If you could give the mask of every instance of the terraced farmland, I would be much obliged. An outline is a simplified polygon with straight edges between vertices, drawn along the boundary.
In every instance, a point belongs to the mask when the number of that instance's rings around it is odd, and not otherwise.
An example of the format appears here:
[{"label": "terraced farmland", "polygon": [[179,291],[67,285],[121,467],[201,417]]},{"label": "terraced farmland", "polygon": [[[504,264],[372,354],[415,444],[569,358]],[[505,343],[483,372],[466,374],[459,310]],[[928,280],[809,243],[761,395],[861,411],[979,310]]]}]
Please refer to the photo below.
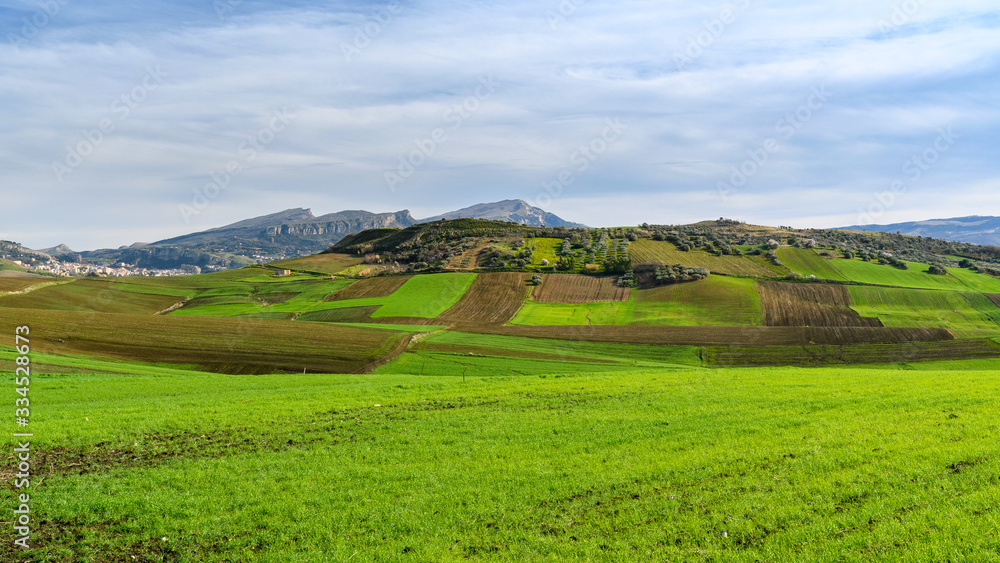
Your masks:
[{"label": "terraced farmland", "polygon": [[679,264],[689,267],[703,267],[714,273],[733,276],[752,277],[782,277],[788,275],[788,269],[770,264],[762,256],[715,256],[701,250],[680,251],[670,242],[641,239],[630,244],[628,253],[634,264],[663,264],[668,265]]}]

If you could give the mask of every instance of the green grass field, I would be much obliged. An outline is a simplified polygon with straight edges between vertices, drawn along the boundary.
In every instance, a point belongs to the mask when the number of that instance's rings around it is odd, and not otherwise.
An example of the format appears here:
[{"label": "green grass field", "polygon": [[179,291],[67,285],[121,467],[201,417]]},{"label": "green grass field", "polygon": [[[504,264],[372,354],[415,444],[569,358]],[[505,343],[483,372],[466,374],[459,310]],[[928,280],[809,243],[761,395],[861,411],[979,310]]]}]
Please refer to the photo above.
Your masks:
[{"label": "green grass field", "polygon": [[890,266],[853,259],[849,260],[839,259],[832,264],[851,281],[869,284],[921,289],[937,289],[957,291],[978,291],[989,292],[1000,291],[1000,280],[985,275],[969,272],[967,277],[961,270],[957,276],[951,273],[946,276],[934,275],[926,273],[929,265],[909,261],[909,270],[901,270]]},{"label": "green grass field", "polygon": [[750,277],[782,277],[788,275],[789,269],[772,265],[763,256],[715,256],[702,250],[680,251],[670,242],[641,239],[631,243],[628,250],[629,256],[635,264],[654,263],[661,263],[669,265],[680,264],[689,267],[703,267],[715,273],[733,276]]},{"label": "green grass field", "polygon": [[[382,297],[351,299],[319,303],[309,307],[307,311],[321,311],[333,309],[380,306],[372,315],[373,318],[402,317],[435,318],[457,303],[472,284],[478,274],[470,273],[446,273],[415,276],[407,281],[389,297]],[[288,303],[267,308],[282,310],[300,305],[296,303]]]},{"label": "green grass field", "polygon": [[886,288],[859,286],[848,286],[853,302],[852,308],[862,315],[879,318],[885,326],[900,327],[948,328],[962,336],[977,336],[997,333],[1000,329],[1000,308],[980,293]]},{"label": "green grass field", "polygon": [[300,271],[315,272],[329,274],[336,274],[344,271],[363,262],[362,258],[349,255],[330,253],[332,254],[319,254],[275,262],[270,265],[276,268],[285,269],[296,271]]},{"label": "green grass field", "polygon": [[842,274],[836,267],[837,261],[820,256],[817,252],[811,249],[784,247],[778,249],[777,254],[779,258],[788,268],[804,277],[814,276],[819,279],[843,281],[848,281],[847,277]]},{"label": "green grass field", "polygon": [[[1000,463],[995,446],[1000,393],[995,371],[907,370],[860,368],[674,369],[484,377],[404,374],[233,376],[78,358],[39,355],[30,397],[40,405],[32,420],[32,458],[38,474],[31,493],[34,551],[15,553],[11,541],[0,543],[0,555],[32,561],[537,561],[541,560],[648,561],[864,560],[869,561],[988,560],[996,558]],[[14,506],[10,485],[0,491],[5,506]],[[6,447],[4,467],[12,467],[12,447]],[[469,358],[486,366],[493,358]]]},{"label": "green grass field", "polygon": [[[529,238],[524,240],[527,247],[533,247],[531,266],[539,268],[545,267],[550,268],[558,262],[561,247],[563,239],[553,238]],[[548,261],[548,266],[543,266],[542,261],[544,259]]]},{"label": "green grass field", "polygon": [[531,326],[552,325],[633,325],[700,326],[762,325],[760,299],[752,279],[731,278],[720,276],[711,276],[706,280],[632,291],[628,301],[568,304],[526,301],[510,324]]}]

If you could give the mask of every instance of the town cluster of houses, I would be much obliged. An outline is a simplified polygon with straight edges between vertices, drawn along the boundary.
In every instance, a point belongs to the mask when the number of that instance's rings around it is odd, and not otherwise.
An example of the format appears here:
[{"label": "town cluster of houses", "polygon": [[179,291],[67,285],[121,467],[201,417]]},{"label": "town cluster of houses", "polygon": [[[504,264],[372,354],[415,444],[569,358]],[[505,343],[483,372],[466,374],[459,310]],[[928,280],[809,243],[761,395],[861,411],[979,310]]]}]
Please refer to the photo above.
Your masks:
[{"label": "town cluster of houses", "polygon": [[65,262],[53,261],[42,264],[30,264],[17,260],[10,260],[15,264],[35,272],[44,273],[60,276],[77,276],[94,274],[99,276],[114,277],[137,276],[175,276],[201,273],[201,268],[190,266],[178,269],[154,269],[132,266],[123,264],[112,266],[74,262]]}]

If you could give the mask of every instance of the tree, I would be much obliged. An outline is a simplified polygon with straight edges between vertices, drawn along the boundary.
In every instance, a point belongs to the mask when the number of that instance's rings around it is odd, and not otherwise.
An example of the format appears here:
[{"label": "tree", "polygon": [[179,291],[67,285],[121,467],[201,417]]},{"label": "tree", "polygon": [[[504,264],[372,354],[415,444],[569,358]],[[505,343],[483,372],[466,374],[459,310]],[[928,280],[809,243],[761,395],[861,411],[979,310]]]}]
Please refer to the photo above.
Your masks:
[{"label": "tree", "polygon": [[532,275],[531,278],[530,284],[534,286],[538,286],[542,283],[542,279],[541,276],[536,274],[537,275]]}]

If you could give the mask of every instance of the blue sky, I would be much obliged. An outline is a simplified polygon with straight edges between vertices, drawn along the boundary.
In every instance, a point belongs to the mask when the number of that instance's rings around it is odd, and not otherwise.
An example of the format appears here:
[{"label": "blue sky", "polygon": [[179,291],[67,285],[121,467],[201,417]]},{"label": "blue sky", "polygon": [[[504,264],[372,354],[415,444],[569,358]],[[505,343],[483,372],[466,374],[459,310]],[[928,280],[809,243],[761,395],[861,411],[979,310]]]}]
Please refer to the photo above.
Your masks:
[{"label": "blue sky", "polygon": [[842,1],[837,3],[616,1],[583,0],[416,2],[260,2],[233,0],[145,2],[62,0],[0,1],[0,117],[1,237],[37,248],[66,243],[78,250],[148,242],[293,207],[309,207],[317,214],[349,209],[411,212],[421,218],[484,201],[521,198],[564,217],[596,226],[686,222],[725,216],[760,224],[825,227],[976,214],[1000,216],[1000,16],[995,1]]}]

